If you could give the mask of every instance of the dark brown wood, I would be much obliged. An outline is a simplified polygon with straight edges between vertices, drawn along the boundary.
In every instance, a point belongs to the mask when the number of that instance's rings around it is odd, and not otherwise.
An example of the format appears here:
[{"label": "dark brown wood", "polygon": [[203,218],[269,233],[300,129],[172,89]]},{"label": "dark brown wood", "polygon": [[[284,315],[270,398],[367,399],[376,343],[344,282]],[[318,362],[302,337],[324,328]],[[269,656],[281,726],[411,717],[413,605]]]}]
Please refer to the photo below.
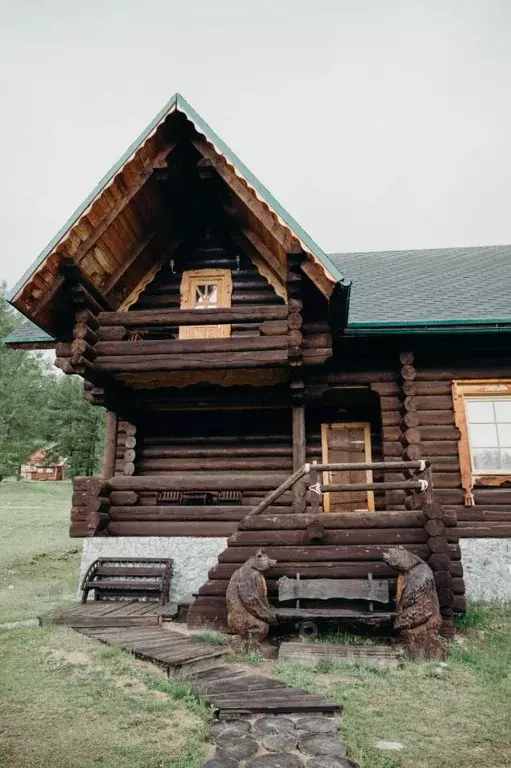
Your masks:
[{"label": "dark brown wood", "polygon": [[428,520],[424,527],[429,536],[443,536],[445,533],[445,525],[442,519],[433,519],[432,520]]},{"label": "dark brown wood", "polygon": [[117,430],[118,424],[117,415],[112,411],[107,411],[106,418],[106,425],[104,449],[103,464],[103,479],[108,480],[115,475],[115,457],[117,441]]},{"label": "dark brown wood", "polygon": [[305,463],[306,455],[305,415],[305,410],[304,406],[292,406],[292,426],[293,448],[293,471],[295,472],[301,468]]},{"label": "dark brown wood", "polygon": [[[123,477],[117,476],[112,478],[109,483],[110,487],[115,490],[155,491],[176,490],[237,490],[270,490],[275,487],[276,482],[287,483],[290,479],[281,473],[274,476],[267,474],[248,473],[237,475],[219,473],[205,474],[192,474],[174,473],[163,476],[143,477]],[[273,502],[271,500],[267,506]]]},{"label": "dark brown wood", "polygon": [[[145,311],[133,311],[128,313],[120,312],[101,312],[98,316],[99,323],[104,326],[122,326],[127,327],[173,325],[197,325],[197,313],[193,310],[147,310]],[[209,309],[201,311],[201,325],[225,323],[229,324],[245,320],[251,323],[270,320],[285,320],[289,314],[286,306],[268,306],[232,307],[228,309]]]},{"label": "dark brown wood", "polygon": [[[83,310],[78,310],[75,314],[75,320],[77,325],[83,324],[93,331],[97,331],[99,327],[99,322],[97,318],[93,313],[86,309],[81,309]],[[75,337],[79,339],[79,336]]]},{"label": "dark brown wood", "polygon": [[285,365],[287,361],[287,351],[275,350],[263,350],[259,351],[240,352],[198,353],[194,354],[190,353],[186,356],[178,355],[167,355],[139,358],[118,356],[107,358],[102,357],[97,359],[95,365],[96,369],[105,373],[170,371],[189,370],[223,370],[227,367],[231,368],[272,367]]},{"label": "dark brown wood", "polygon": [[126,358],[139,355],[149,356],[192,353],[276,349],[287,349],[288,337],[283,335],[273,336],[187,340],[181,339],[157,341],[123,341],[119,342],[113,341],[100,341],[95,348],[96,352],[102,357],[121,356]]},{"label": "dark brown wood", "polygon": [[86,323],[80,322],[82,323],[76,323],[73,329],[73,335],[74,339],[78,339],[82,340],[86,342],[90,345],[95,345],[99,341],[99,337]]},{"label": "dark brown wood", "polygon": [[100,326],[98,329],[98,336],[101,341],[105,343],[109,342],[120,341],[127,339],[129,334],[127,329],[122,326]]},{"label": "dark brown wood", "polygon": [[137,504],[140,498],[135,491],[112,491],[109,496],[111,504],[114,506],[131,506]]}]

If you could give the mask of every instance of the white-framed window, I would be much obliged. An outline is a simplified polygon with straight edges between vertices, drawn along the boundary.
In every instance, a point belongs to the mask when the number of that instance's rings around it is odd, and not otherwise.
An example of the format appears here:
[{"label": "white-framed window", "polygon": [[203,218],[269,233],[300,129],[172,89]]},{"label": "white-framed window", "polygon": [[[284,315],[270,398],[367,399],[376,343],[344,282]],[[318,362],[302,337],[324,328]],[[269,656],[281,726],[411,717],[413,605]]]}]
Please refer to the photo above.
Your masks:
[{"label": "white-framed window", "polygon": [[465,406],[468,428],[472,467],[474,473],[511,473],[511,397],[486,397],[465,397]]},{"label": "white-framed window", "polygon": [[465,492],[465,504],[469,506],[474,503],[473,489],[478,486],[497,487],[511,480],[511,379],[499,380],[453,380],[453,398],[455,421],[460,433],[458,448],[462,486]]}]

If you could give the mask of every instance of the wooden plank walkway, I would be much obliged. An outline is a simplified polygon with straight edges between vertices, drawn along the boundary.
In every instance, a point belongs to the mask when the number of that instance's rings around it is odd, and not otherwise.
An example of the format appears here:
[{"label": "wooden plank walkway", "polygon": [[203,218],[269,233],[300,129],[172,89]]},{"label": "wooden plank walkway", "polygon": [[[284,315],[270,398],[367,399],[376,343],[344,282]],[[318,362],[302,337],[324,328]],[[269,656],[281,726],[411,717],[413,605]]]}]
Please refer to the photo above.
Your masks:
[{"label": "wooden plank walkway", "polygon": [[176,616],[177,608],[173,602],[163,606],[154,601],[90,601],[84,604],[75,604],[67,608],[57,610],[39,617],[40,625],[60,624],[75,628],[96,627],[112,627],[155,626],[161,623],[164,618]]},{"label": "wooden plank walkway", "polygon": [[186,676],[186,684],[196,693],[207,699],[216,709],[219,717],[231,717],[242,714],[263,713],[324,713],[340,711],[341,705],[300,689],[290,687],[278,681],[255,674],[250,674],[222,662],[224,657],[229,651],[224,647],[213,646],[178,632],[170,631],[161,627],[134,627],[86,628],[78,629],[81,633],[105,643],[123,648],[140,657],[164,666],[168,671]]}]

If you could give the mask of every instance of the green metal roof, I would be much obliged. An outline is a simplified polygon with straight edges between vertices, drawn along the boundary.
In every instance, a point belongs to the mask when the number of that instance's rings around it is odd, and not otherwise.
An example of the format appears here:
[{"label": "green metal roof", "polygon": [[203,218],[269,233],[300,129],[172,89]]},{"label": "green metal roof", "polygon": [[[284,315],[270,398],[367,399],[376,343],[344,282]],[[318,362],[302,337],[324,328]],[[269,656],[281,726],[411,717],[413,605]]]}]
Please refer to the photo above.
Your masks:
[{"label": "green metal roof", "polygon": [[349,284],[344,279],[338,268],[258,179],[252,173],[181,95],[176,92],[133,143],[94,188],[90,194],[75,211],[8,294],[7,299],[12,302],[20,290],[69,230],[137,150],[167,116],[176,111],[184,113],[187,117],[215,148],[243,176],[259,197],[267,203],[300,240],[306,249],[310,251],[323,265],[332,278],[348,288]]}]

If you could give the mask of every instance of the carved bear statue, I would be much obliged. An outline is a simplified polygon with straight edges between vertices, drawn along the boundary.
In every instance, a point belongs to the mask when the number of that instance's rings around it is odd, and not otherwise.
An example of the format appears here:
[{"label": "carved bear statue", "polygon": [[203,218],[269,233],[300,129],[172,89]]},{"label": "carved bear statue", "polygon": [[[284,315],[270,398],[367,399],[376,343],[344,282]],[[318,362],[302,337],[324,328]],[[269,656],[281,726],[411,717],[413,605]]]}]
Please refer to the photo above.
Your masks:
[{"label": "carved bear statue", "polygon": [[409,656],[413,659],[441,660],[445,658],[446,650],[439,639],[439,631],[441,624],[441,619],[437,591],[432,571],[423,560],[399,546],[392,548],[382,556],[385,562],[399,573],[397,585],[396,604],[397,615],[394,624],[394,628],[401,631],[404,645]]},{"label": "carved bear statue", "polygon": [[270,625],[272,621],[271,609],[267,596],[267,586],[263,573],[277,563],[259,550],[256,555],[245,562],[232,576],[228,586],[226,595],[228,611],[228,624],[242,640],[242,650],[258,650],[261,643],[268,637]]}]

